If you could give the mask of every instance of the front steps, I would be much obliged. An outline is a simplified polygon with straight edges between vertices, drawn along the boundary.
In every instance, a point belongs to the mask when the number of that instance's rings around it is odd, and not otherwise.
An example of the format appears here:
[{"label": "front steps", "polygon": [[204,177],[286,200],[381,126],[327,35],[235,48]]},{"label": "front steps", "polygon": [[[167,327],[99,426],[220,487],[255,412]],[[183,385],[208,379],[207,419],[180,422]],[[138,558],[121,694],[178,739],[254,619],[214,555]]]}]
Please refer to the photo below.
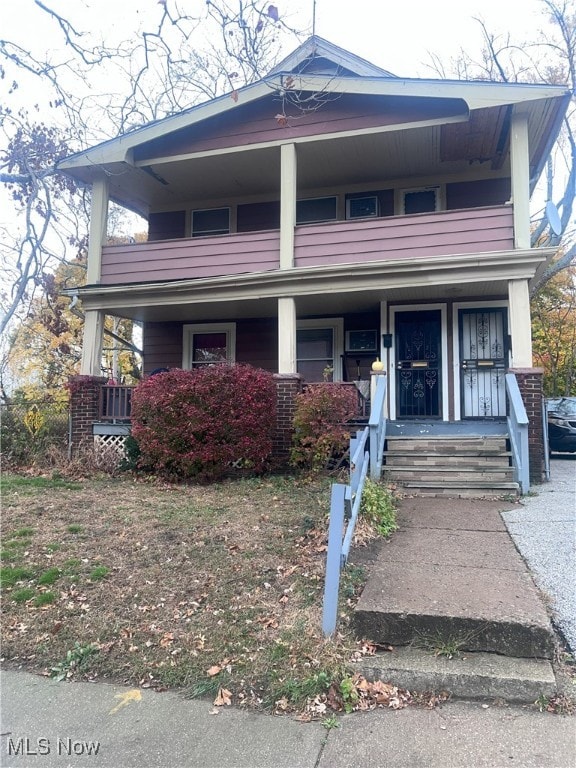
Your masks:
[{"label": "front steps", "polygon": [[516,497],[519,493],[519,485],[514,480],[506,436],[502,435],[474,436],[461,435],[443,436],[394,436],[387,436],[384,455],[383,480],[401,486],[407,493],[425,496],[444,496],[464,498],[505,497]]}]

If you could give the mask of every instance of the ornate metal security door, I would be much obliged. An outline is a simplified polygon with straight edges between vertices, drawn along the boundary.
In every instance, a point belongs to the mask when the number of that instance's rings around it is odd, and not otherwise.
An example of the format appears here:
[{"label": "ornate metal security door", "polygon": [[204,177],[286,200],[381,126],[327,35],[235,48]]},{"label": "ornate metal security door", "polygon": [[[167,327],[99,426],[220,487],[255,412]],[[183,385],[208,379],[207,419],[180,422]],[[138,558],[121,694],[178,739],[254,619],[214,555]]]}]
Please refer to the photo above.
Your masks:
[{"label": "ornate metal security door", "polygon": [[441,311],[423,311],[421,312],[400,312],[396,314],[396,378],[397,418],[406,419],[441,418]]},{"label": "ornate metal security door", "polygon": [[507,351],[506,344],[507,337],[506,314],[505,309],[489,309],[487,310],[460,310],[459,320],[462,414],[464,418],[491,418],[504,417],[506,413],[506,403],[505,380]]}]

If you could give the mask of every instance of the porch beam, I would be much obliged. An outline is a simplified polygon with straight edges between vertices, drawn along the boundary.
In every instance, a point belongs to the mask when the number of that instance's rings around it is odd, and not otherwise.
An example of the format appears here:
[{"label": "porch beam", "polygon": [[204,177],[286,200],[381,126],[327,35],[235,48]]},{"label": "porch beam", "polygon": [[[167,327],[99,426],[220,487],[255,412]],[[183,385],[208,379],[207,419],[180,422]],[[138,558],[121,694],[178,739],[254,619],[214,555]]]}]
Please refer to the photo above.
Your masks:
[{"label": "porch beam", "polygon": [[294,265],[294,252],[296,217],[297,177],[297,163],[296,148],[294,143],[281,145],[280,222],[280,269],[291,269]]},{"label": "porch beam", "polygon": [[512,368],[532,368],[532,348],[529,285],[528,280],[512,280],[508,281],[510,331],[512,350]]},{"label": "porch beam", "polygon": [[81,370],[81,375],[96,376],[101,375],[102,350],[104,323],[104,313],[97,310],[86,310],[85,314],[82,353]]},{"label": "porch beam", "polygon": [[106,239],[109,196],[109,184],[105,177],[94,181],[92,185],[91,198],[91,206],[88,251],[86,281],[88,285],[97,284],[101,279],[101,271],[102,249]]},{"label": "porch beam", "polygon": [[278,374],[295,374],[297,370],[296,351],[296,307],[294,298],[280,298],[278,301]]},{"label": "porch beam", "polygon": [[529,208],[530,184],[529,157],[528,122],[526,114],[512,113],[510,146],[511,150],[511,181],[513,208],[515,248],[530,248],[530,212]]}]

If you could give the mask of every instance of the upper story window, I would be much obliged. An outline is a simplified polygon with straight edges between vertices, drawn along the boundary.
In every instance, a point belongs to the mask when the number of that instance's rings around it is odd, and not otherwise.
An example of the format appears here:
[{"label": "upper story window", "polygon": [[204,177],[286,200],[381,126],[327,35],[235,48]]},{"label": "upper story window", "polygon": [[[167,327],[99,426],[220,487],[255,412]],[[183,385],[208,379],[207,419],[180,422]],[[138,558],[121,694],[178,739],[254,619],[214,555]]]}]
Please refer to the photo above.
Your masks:
[{"label": "upper story window", "polygon": [[413,214],[438,211],[440,207],[439,187],[424,187],[426,188],[410,189],[401,190],[401,213],[406,214]]},{"label": "upper story window", "polygon": [[219,208],[195,210],[192,213],[192,237],[227,234],[230,232],[230,207]]},{"label": "upper story window", "polygon": [[317,223],[327,221],[332,221],[337,219],[337,196],[326,197],[303,199],[297,201],[296,206],[296,224]]}]

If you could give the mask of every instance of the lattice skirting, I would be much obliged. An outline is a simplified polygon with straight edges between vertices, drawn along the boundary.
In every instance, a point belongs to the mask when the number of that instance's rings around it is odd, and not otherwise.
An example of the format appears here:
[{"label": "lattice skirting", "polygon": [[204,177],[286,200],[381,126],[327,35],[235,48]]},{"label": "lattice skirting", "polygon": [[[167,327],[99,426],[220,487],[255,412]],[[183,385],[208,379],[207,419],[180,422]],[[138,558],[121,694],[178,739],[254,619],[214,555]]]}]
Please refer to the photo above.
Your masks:
[{"label": "lattice skirting", "polygon": [[94,443],[97,459],[103,463],[113,461],[118,461],[125,458],[125,445],[126,435],[94,435]]}]

